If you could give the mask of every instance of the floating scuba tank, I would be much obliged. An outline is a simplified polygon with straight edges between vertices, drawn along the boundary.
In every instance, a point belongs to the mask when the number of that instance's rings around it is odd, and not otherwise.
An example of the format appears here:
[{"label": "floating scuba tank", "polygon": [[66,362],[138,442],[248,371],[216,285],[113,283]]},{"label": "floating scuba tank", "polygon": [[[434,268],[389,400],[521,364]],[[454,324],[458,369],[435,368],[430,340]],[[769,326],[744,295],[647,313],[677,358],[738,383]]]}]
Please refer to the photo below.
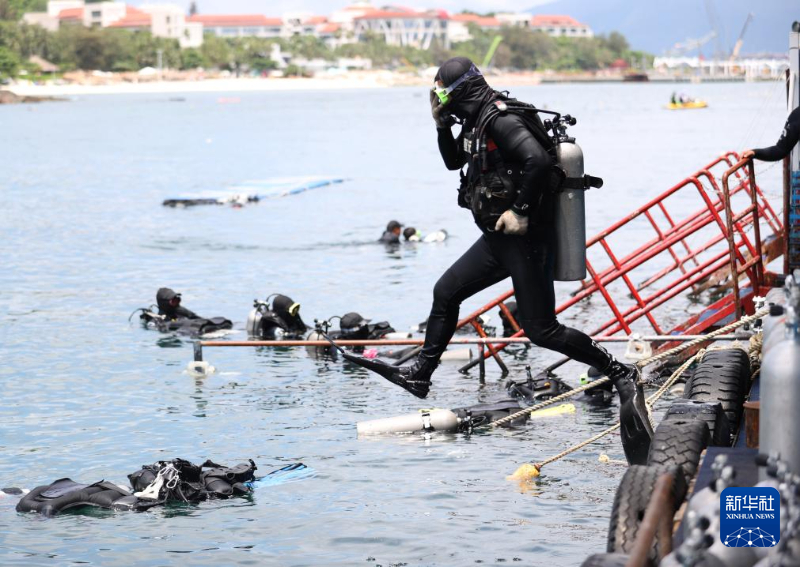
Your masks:
[{"label": "floating scuba tank", "polygon": [[251,338],[263,340],[282,340],[287,336],[288,330],[284,321],[268,306],[269,297],[266,301],[254,300],[253,308],[249,314],[246,325],[246,330]]},{"label": "floating scuba tank", "polygon": [[[586,278],[586,252],[585,203],[584,188],[574,188],[566,186],[555,196],[554,218],[555,226],[555,256],[554,279],[558,281],[578,281]],[[584,160],[582,150],[572,137],[558,141],[555,150],[558,163],[568,178],[584,178]]]},{"label": "floating scuba tank", "polygon": [[[785,306],[779,309],[785,313],[785,320],[783,324],[769,325],[764,332],[763,343],[771,345],[763,357],[760,375],[761,397],[759,448],[762,453],[779,455],[793,474],[800,474],[800,446],[795,437],[795,428],[786,424],[796,424],[800,418],[800,382],[797,378],[800,365],[800,270],[795,270],[794,274],[788,277],[785,285],[786,301]],[[765,479],[763,472],[760,478]]]},{"label": "floating scuba tank", "polygon": [[376,434],[427,431],[457,431],[460,423],[458,416],[453,411],[444,409],[435,409],[406,415],[388,418],[358,422],[357,427],[358,436]]},{"label": "floating scuba tank", "polygon": [[249,336],[256,338],[260,336],[260,331],[261,321],[265,312],[268,311],[268,305],[266,302],[262,302],[256,299],[254,302],[253,308],[248,315],[246,326],[246,330]]}]

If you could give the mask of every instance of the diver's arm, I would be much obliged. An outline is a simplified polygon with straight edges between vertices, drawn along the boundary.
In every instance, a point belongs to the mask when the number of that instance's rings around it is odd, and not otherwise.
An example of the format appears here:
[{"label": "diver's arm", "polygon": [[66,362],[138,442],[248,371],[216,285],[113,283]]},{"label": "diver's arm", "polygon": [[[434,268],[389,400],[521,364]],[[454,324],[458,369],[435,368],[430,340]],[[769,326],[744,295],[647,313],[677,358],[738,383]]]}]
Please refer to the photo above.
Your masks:
[{"label": "diver's arm", "polygon": [[800,139],[800,106],[789,115],[782,134],[779,140],[774,146],[752,150],[754,158],[763,161],[774,162],[782,159],[789,155],[793,147],[797,144]]},{"label": "diver's arm", "polygon": [[500,151],[504,160],[508,163],[520,164],[522,168],[522,178],[518,196],[511,210],[518,214],[527,215],[538,204],[542,191],[541,184],[551,164],[551,160],[547,153],[537,141],[519,116],[513,115],[502,115],[497,117],[491,125],[488,132]]},{"label": "diver's arm", "polygon": [[199,319],[200,317],[196,314],[190,310],[182,306],[178,306],[175,311],[175,317],[182,317],[190,319]]},{"label": "diver's arm", "polygon": [[439,150],[445,164],[448,170],[457,170],[462,168],[465,163],[465,158],[464,154],[460,149],[458,142],[454,138],[450,126],[443,128],[437,128],[437,138]]}]

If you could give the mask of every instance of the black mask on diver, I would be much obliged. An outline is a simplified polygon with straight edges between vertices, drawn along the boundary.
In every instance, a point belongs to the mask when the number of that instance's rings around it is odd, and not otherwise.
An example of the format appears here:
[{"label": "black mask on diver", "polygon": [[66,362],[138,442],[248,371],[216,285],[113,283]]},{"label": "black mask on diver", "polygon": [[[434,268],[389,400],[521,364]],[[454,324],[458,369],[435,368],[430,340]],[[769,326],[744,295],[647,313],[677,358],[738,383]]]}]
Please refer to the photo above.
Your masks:
[{"label": "black mask on diver", "polygon": [[495,98],[495,92],[491,89],[470,59],[463,57],[455,57],[445,62],[439,69],[434,80],[441,80],[445,87],[452,85],[464,76],[471,74],[449,94],[451,100],[444,106],[443,111],[467,122],[476,116],[484,104]]}]

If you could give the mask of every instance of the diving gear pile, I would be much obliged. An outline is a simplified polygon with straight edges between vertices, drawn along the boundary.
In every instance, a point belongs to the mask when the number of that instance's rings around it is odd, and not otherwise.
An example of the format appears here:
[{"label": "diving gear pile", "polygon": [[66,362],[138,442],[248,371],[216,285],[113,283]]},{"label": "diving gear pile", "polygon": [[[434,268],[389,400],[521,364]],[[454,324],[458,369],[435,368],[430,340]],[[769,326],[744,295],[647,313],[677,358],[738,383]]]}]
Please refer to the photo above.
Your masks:
[{"label": "diving gear pile", "polygon": [[[143,511],[153,507],[170,503],[189,503],[194,504],[211,499],[224,499],[236,496],[245,496],[253,492],[257,467],[252,460],[232,467],[224,466],[208,460],[199,466],[183,459],[176,458],[168,461],[159,461],[151,465],[146,465],[128,476],[132,489],[103,480],[90,484],[82,484],[67,478],[59,479],[48,485],[37,487],[22,497],[16,507],[17,512],[37,512],[49,517],[66,510],[89,506],[121,511]],[[271,472],[265,478],[307,468],[303,463],[294,463]]]}]

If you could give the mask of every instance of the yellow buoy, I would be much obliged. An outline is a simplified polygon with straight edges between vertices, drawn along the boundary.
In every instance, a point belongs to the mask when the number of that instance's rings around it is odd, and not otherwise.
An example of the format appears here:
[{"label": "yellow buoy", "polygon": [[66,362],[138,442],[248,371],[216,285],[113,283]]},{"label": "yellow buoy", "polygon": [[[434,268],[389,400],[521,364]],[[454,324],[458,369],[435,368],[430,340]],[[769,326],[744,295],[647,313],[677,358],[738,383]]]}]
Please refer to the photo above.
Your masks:
[{"label": "yellow buoy", "polygon": [[572,414],[576,412],[575,404],[567,403],[566,404],[562,404],[549,408],[545,408],[534,412],[530,414],[530,419],[538,418],[551,417],[561,415]]},{"label": "yellow buoy", "polygon": [[521,466],[511,475],[507,477],[507,480],[529,480],[536,477],[540,476],[540,469],[537,464],[526,463]]}]

